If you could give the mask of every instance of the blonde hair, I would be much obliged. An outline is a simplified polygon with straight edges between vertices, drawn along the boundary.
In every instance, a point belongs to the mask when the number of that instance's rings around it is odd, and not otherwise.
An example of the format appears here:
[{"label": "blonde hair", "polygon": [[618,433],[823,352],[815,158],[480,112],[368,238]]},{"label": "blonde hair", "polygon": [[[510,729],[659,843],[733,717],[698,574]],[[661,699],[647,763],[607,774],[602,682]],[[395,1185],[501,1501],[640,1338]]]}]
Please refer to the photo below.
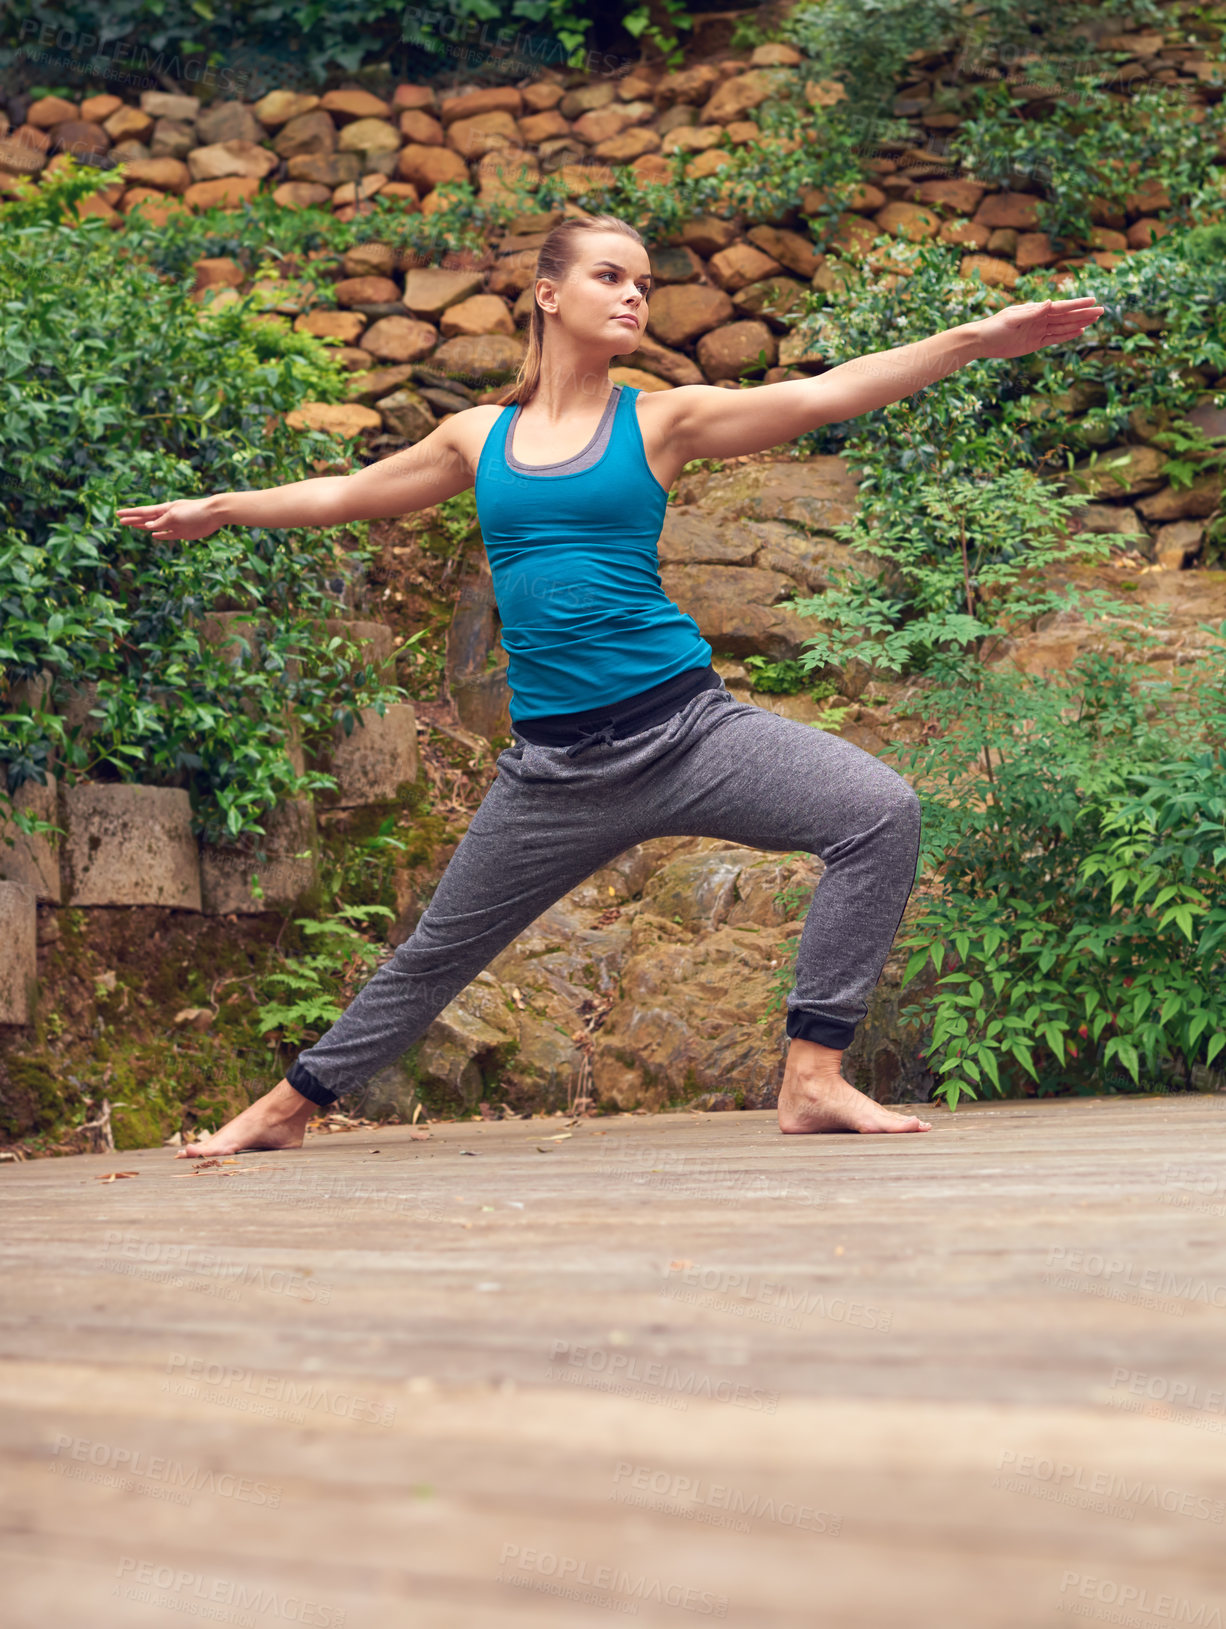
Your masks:
[{"label": "blonde hair", "polygon": [[[634,226],[610,213],[564,219],[550,231],[539,251],[534,280],[545,278],[560,281],[574,263],[578,233],[591,231],[617,231],[645,248],[644,240]],[[515,379],[501,398],[500,405],[526,404],[537,390],[540,380],[544,338],[544,312],[534,297],[526,352]]]}]

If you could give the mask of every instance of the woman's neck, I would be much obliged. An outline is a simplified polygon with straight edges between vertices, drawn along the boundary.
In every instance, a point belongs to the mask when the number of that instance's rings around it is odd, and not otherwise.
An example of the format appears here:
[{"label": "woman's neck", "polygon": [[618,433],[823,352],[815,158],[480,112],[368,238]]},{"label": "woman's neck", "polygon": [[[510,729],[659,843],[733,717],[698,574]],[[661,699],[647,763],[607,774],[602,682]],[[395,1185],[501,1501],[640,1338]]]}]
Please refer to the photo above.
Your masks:
[{"label": "woman's neck", "polygon": [[613,390],[613,384],[608,375],[608,361],[603,358],[597,360],[587,359],[543,360],[538,386],[524,408],[530,408],[534,416],[556,423],[576,413],[590,410],[594,402],[602,409]]}]

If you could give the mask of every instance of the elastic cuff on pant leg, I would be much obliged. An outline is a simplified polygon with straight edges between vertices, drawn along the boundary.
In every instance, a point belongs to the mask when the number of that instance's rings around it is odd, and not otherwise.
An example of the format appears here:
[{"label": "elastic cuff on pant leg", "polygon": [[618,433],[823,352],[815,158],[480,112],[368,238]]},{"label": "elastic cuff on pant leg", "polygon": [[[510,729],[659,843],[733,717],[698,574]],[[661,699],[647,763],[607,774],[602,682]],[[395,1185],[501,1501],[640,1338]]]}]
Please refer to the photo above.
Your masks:
[{"label": "elastic cuff on pant leg", "polygon": [[786,1033],[789,1038],[800,1038],[835,1050],[845,1050],[852,1044],[857,1026],[845,1022],[824,1018],[793,1008],[788,1014],[786,1024]]},{"label": "elastic cuff on pant leg", "polygon": [[327,1107],[339,1100],[336,1094],[328,1091],[300,1061],[295,1061],[287,1073],[285,1078],[296,1091],[321,1107]]}]

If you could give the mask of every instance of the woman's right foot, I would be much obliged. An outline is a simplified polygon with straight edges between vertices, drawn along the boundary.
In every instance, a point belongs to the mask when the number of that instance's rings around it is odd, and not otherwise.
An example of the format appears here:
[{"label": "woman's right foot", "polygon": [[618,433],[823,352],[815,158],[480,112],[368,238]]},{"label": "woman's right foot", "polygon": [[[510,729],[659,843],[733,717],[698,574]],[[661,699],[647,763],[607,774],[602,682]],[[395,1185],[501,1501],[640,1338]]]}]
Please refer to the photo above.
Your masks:
[{"label": "woman's right foot", "polygon": [[276,1086],[214,1133],[177,1151],[176,1158],[199,1158],[233,1154],[247,1150],[267,1151],[302,1147],[308,1121],[319,1112],[318,1106],[293,1088],[286,1079],[282,1079]]}]

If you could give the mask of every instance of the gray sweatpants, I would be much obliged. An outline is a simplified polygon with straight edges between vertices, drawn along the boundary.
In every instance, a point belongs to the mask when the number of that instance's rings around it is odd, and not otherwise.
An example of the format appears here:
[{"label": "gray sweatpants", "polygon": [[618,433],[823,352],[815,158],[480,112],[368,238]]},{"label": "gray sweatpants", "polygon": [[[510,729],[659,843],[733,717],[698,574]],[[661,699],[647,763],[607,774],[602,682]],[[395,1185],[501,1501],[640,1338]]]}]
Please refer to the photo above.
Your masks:
[{"label": "gray sweatpants", "polygon": [[921,819],[920,799],[904,778],[874,755],[829,733],[735,699],[721,681],[659,724],[620,740],[586,740],[567,748],[529,744],[520,736],[496,758],[498,771],[414,930],[317,1043],[302,1053],[287,1075],[291,1085],[322,1105],[357,1088],[419,1040],[442,1009],[552,903],[632,846],[656,836],[708,836],[764,850],[811,852],[826,863],[799,938],[795,983],[787,995],[786,1033],[842,1050],[850,1044],[892,945],[916,877]]}]

